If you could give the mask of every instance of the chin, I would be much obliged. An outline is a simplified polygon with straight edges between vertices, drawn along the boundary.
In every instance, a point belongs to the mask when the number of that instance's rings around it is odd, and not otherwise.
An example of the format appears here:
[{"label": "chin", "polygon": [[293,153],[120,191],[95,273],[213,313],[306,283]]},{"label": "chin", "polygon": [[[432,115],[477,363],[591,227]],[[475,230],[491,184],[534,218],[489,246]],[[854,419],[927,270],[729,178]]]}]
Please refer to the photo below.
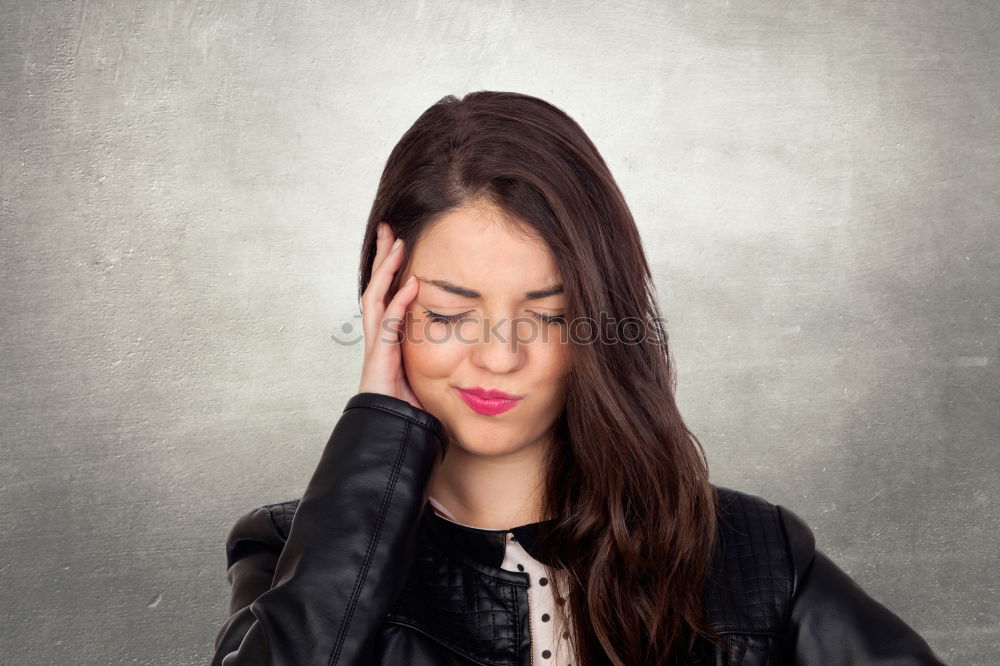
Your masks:
[{"label": "chin", "polygon": [[496,457],[508,455],[518,450],[518,445],[509,441],[485,441],[481,438],[476,439],[471,443],[467,443],[463,438],[454,438],[451,444],[468,454],[483,457]]},{"label": "chin", "polygon": [[512,454],[525,447],[527,439],[518,432],[514,432],[508,427],[498,425],[494,427],[485,427],[475,419],[463,418],[453,425],[447,424],[451,438],[453,444],[469,454],[481,456],[502,456]]}]

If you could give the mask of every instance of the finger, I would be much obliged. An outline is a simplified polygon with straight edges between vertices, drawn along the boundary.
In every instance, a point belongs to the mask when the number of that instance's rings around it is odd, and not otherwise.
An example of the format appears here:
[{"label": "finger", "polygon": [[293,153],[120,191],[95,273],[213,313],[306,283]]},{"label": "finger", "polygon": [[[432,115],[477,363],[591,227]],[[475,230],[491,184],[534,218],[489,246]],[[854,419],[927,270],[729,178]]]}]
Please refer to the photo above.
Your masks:
[{"label": "finger", "polygon": [[372,261],[369,281],[388,254],[394,240],[394,235],[390,225],[384,221],[380,221],[376,228],[375,256]]},{"label": "finger", "polygon": [[401,239],[397,239],[389,249],[386,257],[373,272],[363,298],[366,307],[374,310],[379,307],[383,313],[386,303],[386,295],[391,284],[395,273],[400,268],[405,244]]},{"label": "finger", "polygon": [[377,235],[376,242],[376,253],[373,262],[372,270],[375,271],[385,258],[395,239],[395,236],[390,225],[386,221],[381,221],[378,226],[378,230],[381,231],[381,236]]},{"label": "finger", "polygon": [[[386,320],[397,315],[391,315],[389,309],[392,303],[384,304],[385,293],[392,278],[392,272],[387,272],[384,263],[383,268],[378,274],[373,275],[366,293],[367,302],[366,309],[367,314],[363,315],[363,322],[366,345],[366,351],[373,345],[384,343],[394,344],[398,335],[398,322]],[[393,301],[400,296],[401,288],[396,294]],[[396,254],[401,253],[397,246]],[[398,261],[391,258],[390,261]]]},{"label": "finger", "polygon": [[[373,271],[361,299],[362,307],[362,324],[366,338],[370,339],[384,316],[385,306],[385,296],[392,281],[392,277],[399,266],[403,243],[400,239],[399,243],[385,251],[386,256]],[[386,242],[384,237],[381,241]]]},{"label": "finger", "polygon": [[[413,274],[408,279],[399,289],[386,308],[382,328],[386,332],[387,342],[396,343],[401,340],[399,336],[408,305],[418,292],[418,282]],[[394,337],[390,331],[396,333]]]},{"label": "finger", "polygon": [[401,342],[401,332],[408,306],[418,292],[418,282],[415,276],[411,275],[404,284],[400,286],[396,293],[386,308],[383,329],[396,333],[388,337],[390,342]]}]

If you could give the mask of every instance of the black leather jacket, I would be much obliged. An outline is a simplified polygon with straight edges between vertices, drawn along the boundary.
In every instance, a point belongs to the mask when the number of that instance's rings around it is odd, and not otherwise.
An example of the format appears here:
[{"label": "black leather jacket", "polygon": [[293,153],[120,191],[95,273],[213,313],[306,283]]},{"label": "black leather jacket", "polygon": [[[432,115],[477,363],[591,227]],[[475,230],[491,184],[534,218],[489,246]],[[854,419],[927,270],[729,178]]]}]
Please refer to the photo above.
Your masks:
[{"label": "black leather jacket", "polygon": [[[399,399],[376,393],[358,393],[348,401],[301,499],[262,506],[238,518],[226,541],[231,615],[218,632],[212,665],[255,665],[528,666],[533,658],[526,595],[530,574],[501,569],[506,532],[467,528],[437,516],[428,504],[428,482],[437,458],[447,451],[446,431],[438,418]],[[710,622],[732,644],[728,654],[708,643],[685,663],[754,666],[785,664],[898,666],[942,664],[923,640],[897,616],[870,597],[815,547],[811,529],[790,511],[750,495],[720,488],[720,545],[706,591],[705,609]],[[537,523],[512,530],[530,553]]]}]

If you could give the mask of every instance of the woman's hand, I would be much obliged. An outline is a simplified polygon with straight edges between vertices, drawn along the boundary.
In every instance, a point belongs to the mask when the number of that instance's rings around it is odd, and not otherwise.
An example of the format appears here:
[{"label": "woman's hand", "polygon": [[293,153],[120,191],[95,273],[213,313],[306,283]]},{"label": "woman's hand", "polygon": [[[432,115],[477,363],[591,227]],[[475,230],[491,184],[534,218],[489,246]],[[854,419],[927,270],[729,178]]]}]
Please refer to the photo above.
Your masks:
[{"label": "woman's hand", "polygon": [[412,275],[408,281],[401,285],[391,301],[386,306],[385,297],[394,275],[401,265],[404,253],[401,239],[395,241],[389,224],[380,221],[375,255],[370,281],[361,298],[363,328],[365,343],[365,356],[358,392],[374,392],[405,400],[415,407],[424,409],[410,387],[403,368],[401,346],[403,320],[408,306],[418,292],[418,282]]}]

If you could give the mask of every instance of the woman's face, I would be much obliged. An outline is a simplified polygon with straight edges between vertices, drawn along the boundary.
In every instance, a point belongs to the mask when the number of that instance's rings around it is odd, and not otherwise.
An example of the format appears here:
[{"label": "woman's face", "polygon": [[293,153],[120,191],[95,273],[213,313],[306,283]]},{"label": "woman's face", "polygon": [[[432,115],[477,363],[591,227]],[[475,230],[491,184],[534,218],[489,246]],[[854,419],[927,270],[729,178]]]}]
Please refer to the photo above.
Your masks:
[{"label": "woman's face", "polygon": [[[565,316],[565,299],[563,293],[530,294],[561,286],[561,279],[549,248],[532,233],[529,239],[512,235],[496,220],[496,209],[466,206],[447,214],[429,228],[413,249],[402,280],[415,273],[419,281],[419,291],[407,309],[401,353],[409,385],[424,408],[444,422],[455,445],[475,455],[502,456],[549,443],[549,430],[565,406],[565,380],[569,363],[569,341],[565,323],[546,322],[544,316]],[[490,415],[469,405],[458,389],[477,388],[521,396],[511,409]],[[428,318],[438,316],[461,316],[450,323]]]}]

